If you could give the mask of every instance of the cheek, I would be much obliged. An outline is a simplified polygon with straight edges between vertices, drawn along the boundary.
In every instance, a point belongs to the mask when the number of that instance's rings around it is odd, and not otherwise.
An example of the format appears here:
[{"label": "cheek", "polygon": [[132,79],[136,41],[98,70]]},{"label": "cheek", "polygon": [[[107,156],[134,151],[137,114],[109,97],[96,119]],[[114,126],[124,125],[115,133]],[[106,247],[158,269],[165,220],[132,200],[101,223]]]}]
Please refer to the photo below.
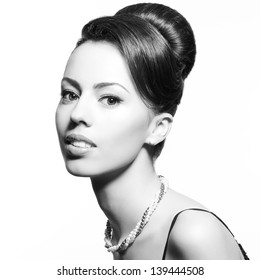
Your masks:
[{"label": "cheek", "polygon": [[55,118],[56,129],[58,136],[59,141],[61,150],[63,155],[64,150],[63,149],[63,142],[64,136],[69,125],[70,121],[70,113],[67,108],[64,108],[60,106],[59,105],[56,111]]},{"label": "cheek", "polygon": [[119,158],[125,156],[131,157],[135,157],[140,150],[144,143],[147,135],[147,130],[149,125],[147,116],[142,112],[141,114],[137,112],[132,112],[128,114],[122,114],[118,117],[114,119],[108,119],[104,128],[106,142],[104,146],[105,150],[114,157]]},{"label": "cheek", "polygon": [[69,121],[70,112],[64,108],[60,106],[58,106],[56,111],[55,118],[56,127],[59,137],[60,135],[60,134],[64,133],[65,130],[68,125]]}]

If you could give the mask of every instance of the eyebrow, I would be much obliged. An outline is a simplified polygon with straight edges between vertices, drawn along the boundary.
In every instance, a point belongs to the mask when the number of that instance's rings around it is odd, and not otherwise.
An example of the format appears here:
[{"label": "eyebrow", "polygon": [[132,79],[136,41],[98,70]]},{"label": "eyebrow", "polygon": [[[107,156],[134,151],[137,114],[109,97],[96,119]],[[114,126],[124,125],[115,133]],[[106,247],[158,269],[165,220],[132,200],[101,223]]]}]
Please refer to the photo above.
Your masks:
[{"label": "eyebrow", "polygon": [[[128,89],[119,83],[113,82],[101,82],[103,83],[98,83],[94,85],[95,90],[96,89],[100,89],[111,86],[118,86],[125,90],[126,92],[130,93]],[[63,77],[62,81],[60,82],[67,82],[73,86],[80,91],[81,91],[81,87],[79,83],[75,80],[71,78],[67,77]]]},{"label": "eyebrow", "polygon": [[122,85],[118,83],[112,82],[103,82],[101,83],[96,84],[95,83],[94,88],[99,89],[106,87],[113,86],[118,86],[125,90],[126,92],[130,93],[129,90]]},{"label": "eyebrow", "polygon": [[67,82],[78,90],[81,91],[81,87],[79,83],[75,80],[68,77],[64,77],[61,82],[61,83],[63,82]]}]

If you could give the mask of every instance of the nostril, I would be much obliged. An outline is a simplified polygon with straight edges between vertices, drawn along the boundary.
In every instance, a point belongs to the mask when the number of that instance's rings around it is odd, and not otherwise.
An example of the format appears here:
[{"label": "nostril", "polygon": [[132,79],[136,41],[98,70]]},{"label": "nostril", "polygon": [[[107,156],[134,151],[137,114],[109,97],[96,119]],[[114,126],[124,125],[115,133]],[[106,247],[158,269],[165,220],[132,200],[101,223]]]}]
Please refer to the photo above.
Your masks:
[{"label": "nostril", "polygon": [[70,118],[73,123],[78,124],[82,124],[86,126],[90,126],[89,122],[83,117],[79,115],[75,114],[71,114],[71,118]]},{"label": "nostril", "polygon": [[91,115],[90,110],[88,110],[87,106],[82,100],[78,100],[77,104],[75,104],[75,106],[71,112],[70,118],[73,123],[80,124],[80,123],[85,125],[86,126],[90,127],[92,122],[91,119]]}]

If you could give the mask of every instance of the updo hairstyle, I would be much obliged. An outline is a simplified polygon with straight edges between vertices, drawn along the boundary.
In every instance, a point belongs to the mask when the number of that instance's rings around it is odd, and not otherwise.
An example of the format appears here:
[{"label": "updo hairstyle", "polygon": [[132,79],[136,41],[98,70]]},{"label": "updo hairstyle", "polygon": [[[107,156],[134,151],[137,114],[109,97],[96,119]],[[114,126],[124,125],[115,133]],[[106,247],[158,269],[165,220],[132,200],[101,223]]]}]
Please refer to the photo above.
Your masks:
[{"label": "updo hairstyle", "polygon": [[[157,114],[167,112],[174,116],[183,93],[184,81],[190,72],[195,62],[196,49],[194,36],[190,25],[184,17],[175,10],[161,4],[143,3],[125,7],[117,12],[114,16],[110,16],[98,18],[91,21],[82,28],[82,35],[76,46],[77,47],[87,41],[106,41],[116,46],[125,59],[130,71],[134,83],[140,96],[145,104]],[[153,147],[152,152],[153,158],[158,158],[164,145],[164,141]]]}]

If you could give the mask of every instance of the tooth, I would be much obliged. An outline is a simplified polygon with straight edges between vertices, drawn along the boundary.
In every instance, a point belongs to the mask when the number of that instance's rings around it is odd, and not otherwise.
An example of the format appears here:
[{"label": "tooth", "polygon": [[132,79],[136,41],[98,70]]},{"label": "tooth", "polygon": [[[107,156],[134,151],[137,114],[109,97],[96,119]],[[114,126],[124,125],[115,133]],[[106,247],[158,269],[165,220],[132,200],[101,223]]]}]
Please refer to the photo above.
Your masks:
[{"label": "tooth", "polygon": [[83,141],[75,141],[74,140],[73,145],[80,148],[90,148],[91,146],[87,143]]}]

